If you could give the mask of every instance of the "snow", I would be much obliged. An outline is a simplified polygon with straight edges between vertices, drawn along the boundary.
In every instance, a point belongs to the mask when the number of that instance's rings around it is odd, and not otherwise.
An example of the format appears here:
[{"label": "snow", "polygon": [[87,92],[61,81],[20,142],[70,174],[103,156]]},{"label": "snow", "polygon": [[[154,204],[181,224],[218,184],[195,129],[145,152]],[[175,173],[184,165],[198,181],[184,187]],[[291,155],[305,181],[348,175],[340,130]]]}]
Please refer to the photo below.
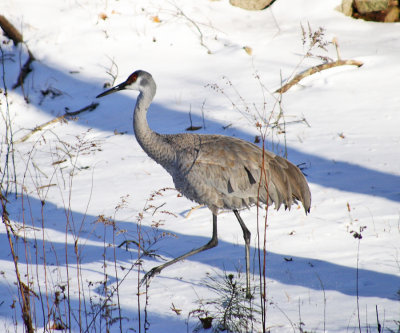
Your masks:
[{"label": "snow", "polygon": [[[268,211],[266,275],[267,281],[267,308],[266,325],[273,332],[311,331],[344,332],[359,331],[358,315],[362,331],[377,330],[376,311],[385,330],[398,330],[400,317],[400,188],[399,83],[400,25],[367,22],[346,17],[336,10],[340,0],[277,0],[268,10],[252,12],[230,6],[228,1],[139,0],[79,1],[13,0],[2,3],[2,14],[22,32],[27,46],[36,59],[22,89],[11,89],[27,56],[25,47],[15,47],[2,35],[2,51],[13,59],[5,58],[0,105],[3,121],[9,111],[15,141],[36,127],[68,111],[75,111],[97,101],[99,105],[94,111],[81,113],[73,120],[55,123],[34,134],[26,142],[14,144],[18,197],[9,194],[7,208],[15,233],[14,246],[19,258],[20,274],[37,296],[31,296],[36,327],[42,331],[45,320],[54,321],[53,317],[43,319],[42,305],[53,304],[56,291],[69,283],[70,303],[72,314],[71,331],[79,332],[79,308],[84,321],[93,319],[91,311],[106,294],[104,278],[109,291],[118,286],[123,331],[144,331],[145,308],[150,332],[192,332],[200,321],[189,314],[200,307],[198,301],[213,298],[215,294],[203,284],[208,275],[235,274],[245,266],[242,233],[233,213],[221,213],[218,222],[218,247],[191,257],[166,269],[151,281],[146,305],[144,286],[138,303],[137,278],[162,261],[159,257],[144,256],[142,270],[136,270],[137,248],[131,243],[129,251],[115,246],[127,239],[138,239],[139,226],[144,240],[158,239],[150,249],[163,258],[172,258],[209,241],[212,232],[211,213],[205,208],[190,211],[196,204],[178,195],[168,174],[142,151],[133,134],[132,112],[136,96],[133,92],[122,92],[96,100],[95,96],[104,90],[104,84],[120,84],[133,70],[142,69],[152,73],[159,89],[147,117],[152,129],[162,133],[184,132],[190,126],[189,111],[194,126],[206,126],[195,133],[219,133],[252,141],[259,132],[255,126],[256,108],[267,116],[274,108],[275,100],[271,93],[292,75],[320,63],[319,59],[304,58],[301,29],[324,27],[326,41],[337,38],[342,58],[363,61],[363,67],[341,66],[308,77],[282,95],[282,107],[287,124],[285,135],[274,129],[268,129],[266,146],[282,155],[287,147],[288,159],[297,164],[304,163],[312,195],[311,213],[306,216],[302,209]],[[11,308],[13,300],[19,301],[14,265],[5,226],[1,223],[0,327],[5,331],[24,331],[20,307]],[[257,242],[257,210],[253,208],[241,214],[252,234],[252,267],[255,285],[258,275]],[[1,121],[1,172],[5,171],[6,125]],[[88,331],[106,331],[105,319],[97,319]],[[327,53],[320,49],[314,52],[336,59],[335,47],[330,43]],[[115,221],[115,229],[98,222],[100,215]],[[59,92],[60,96],[42,95],[48,89]],[[112,332],[120,331],[118,319],[110,327]],[[352,236],[365,226],[360,240]],[[4,94],[8,90],[8,109]],[[62,320],[69,321],[64,310]],[[150,226],[160,222],[157,230]],[[179,316],[172,308],[181,309]],[[251,56],[244,48],[251,47]],[[75,249],[79,250],[78,265]]]}]

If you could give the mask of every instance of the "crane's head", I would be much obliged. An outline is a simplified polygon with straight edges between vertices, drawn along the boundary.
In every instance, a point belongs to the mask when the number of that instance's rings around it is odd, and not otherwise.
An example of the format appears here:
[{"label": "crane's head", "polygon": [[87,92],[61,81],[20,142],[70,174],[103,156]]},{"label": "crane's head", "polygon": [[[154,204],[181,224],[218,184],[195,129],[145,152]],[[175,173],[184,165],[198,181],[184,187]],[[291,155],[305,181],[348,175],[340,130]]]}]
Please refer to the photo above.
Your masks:
[{"label": "crane's head", "polygon": [[136,90],[141,92],[150,86],[154,85],[154,91],[155,89],[155,85],[154,81],[149,73],[142,70],[137,70],[129,76],[127,80],[96,96],[98,98],[105,96],[118,91],[127,89],[130,90]]}]

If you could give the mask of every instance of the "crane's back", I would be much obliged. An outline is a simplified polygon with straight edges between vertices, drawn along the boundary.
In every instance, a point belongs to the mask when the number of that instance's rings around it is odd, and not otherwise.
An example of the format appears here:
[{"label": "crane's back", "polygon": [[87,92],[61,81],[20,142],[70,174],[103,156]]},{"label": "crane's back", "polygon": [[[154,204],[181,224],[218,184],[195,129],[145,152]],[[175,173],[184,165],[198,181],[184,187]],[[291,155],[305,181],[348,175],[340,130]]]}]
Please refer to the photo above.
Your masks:
[{"label": "crane's back", "polygon": [[292,204],[301,201],[306,212],[310,211],[311,195],[307,182],[300,169],[284,158],[270,152],[263,150],[251,143],[237,138],[220,135],[199,135],[186,133],[173,135],[161,135],[163,141],[169,145],[175,153],[174,159],[169,159],[168,162],[159,161],[172,176],[176,187],[183,195],[194,201],[207,206],[216,214],[221,209],[239,209],[259,203],[270,204],[274,203],[277,210],[283,204],[286,208],[290,208]]}]

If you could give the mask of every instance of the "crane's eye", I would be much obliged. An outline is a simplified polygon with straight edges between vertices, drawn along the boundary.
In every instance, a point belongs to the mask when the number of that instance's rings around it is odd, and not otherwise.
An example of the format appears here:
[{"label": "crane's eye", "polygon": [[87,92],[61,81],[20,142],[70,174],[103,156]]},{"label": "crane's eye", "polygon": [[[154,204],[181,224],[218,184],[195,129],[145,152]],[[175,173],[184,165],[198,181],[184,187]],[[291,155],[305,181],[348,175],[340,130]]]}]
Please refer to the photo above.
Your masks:
[{"label": "crane's eye", "polygon": [[136,73],[131,74],[128,78],[127,81],[128,84],[132,84],[132,83],[136,82],[136,81],[138,77]]}]

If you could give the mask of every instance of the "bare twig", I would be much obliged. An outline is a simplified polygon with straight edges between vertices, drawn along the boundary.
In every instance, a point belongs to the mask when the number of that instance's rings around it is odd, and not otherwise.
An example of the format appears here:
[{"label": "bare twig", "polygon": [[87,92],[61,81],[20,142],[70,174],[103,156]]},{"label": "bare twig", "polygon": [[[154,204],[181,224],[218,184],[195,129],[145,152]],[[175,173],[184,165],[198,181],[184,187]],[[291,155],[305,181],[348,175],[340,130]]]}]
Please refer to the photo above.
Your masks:
[{"label": "bare twig", "polygon": [[118,76],[119,68],[118,70],[118,65],[116,64],[114,59],[109,57],[110,62],[111,60],[111,65],[109,69],[106,70],[106,74],[107,74],[112,78],[111,83],[108,83],[104,84],[104,88],[108,88],[114,85],[116,80]]},{"label": "bare twig", "polygon": [[204,205],[198,205],[196,206],[191,208],[189,212],[186,214],[185,218],[189,218],[189,217],[193,211],[194,211],[200,208],[204,207]]},{"label": "bare twig", "polygon": [[339,66],[348,65],[354,65],[360,68],[363,64],[363,62],[355,60],[336,60],[338,61],[334,61],[318,65],[310,68],[297,75],[292,79],[280,88],[275,91],[275,93],[284,93],[289,90],[292,86],[296,85],[298,82],[306,77],[324,70]]},{"label": "bare twig", "polygon": [[202,32],[198,24],[192,19],[185,14],[179,7],[175,6],[175,7],[177,11],[177,15],[180,16],[184,17],[187,20],[193,25],[198,32],[199,33],[200,45],[204,47],[207,51],[208,54],[212,54],[212,52],[204,42],[204,37]]},{"label": "bare twig", "polygon": [[186,131],[194,131],[198,130],[202,128],[201,126],[193,126],[191,114],[191,106],[190,104],[189,117],[190,121],[190,125],[187,129],[186,127]]},{"label": "bare twig", "polygon": [[336,37],[334,39],[333,37],[332,43],[334,44],[337,54],[337,59],[340,60],[341,60],[341,58],[340,54],[338,41]]}]

